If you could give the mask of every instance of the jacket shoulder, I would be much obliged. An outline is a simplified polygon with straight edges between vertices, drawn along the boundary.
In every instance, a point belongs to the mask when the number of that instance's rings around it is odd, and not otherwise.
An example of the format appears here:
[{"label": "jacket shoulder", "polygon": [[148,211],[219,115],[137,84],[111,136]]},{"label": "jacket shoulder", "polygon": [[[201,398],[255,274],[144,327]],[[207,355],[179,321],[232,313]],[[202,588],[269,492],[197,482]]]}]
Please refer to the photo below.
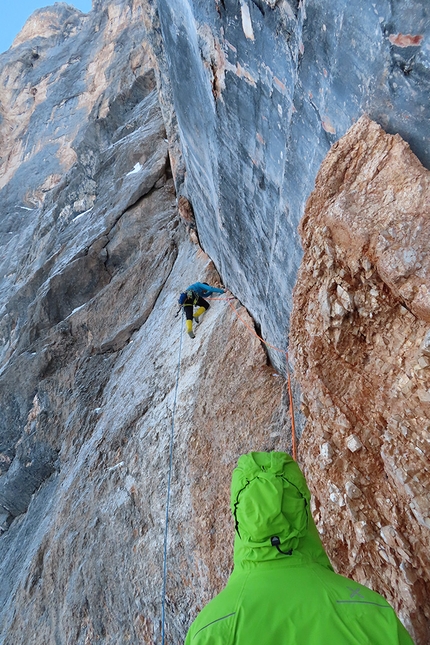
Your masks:
[{"label": "jacket shoulder", "polygon": [[235,585],[235,580],[230,578],[226,588],[211,600],[201,611],[197,616],[190,627],[185,641],[185,645],[233,645],[237,615],[238,602],[242,587],[241,583]]}]

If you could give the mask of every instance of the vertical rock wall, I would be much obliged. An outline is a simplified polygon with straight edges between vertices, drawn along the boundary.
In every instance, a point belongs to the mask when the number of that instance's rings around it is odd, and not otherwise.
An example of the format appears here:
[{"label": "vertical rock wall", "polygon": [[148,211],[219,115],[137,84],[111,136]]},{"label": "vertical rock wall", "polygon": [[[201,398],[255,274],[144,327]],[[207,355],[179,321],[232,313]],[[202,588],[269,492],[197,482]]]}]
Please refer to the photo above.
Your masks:
[{"label": "vertical rock wall", "polygon": [[[197,609],[224,584],[232,565],[233,530],[229,509],[229,478],[239,455],[250,450],[290,449],[289,425],[283,379],[269,366],[262,346],[238,318],[237,312],[252,329],[252,321],[238,302],[214,301],[192,342],[183,332],[183,320],[175,316],[179,291],[198,279],[220,285],[220,278],[208,257],[189,238],[178,215],[165,129],[146,40],[151,8],[144,2],[96,2],[94,11],[87,17],[61,3],[34,14],[10,50],[1,56],[3,157],[2,162],[0,261],[0,643],[8,645],[73,643],[77,645],[161,642],[162,590],[166,583],[166,643],[180,643]],[[174,439],[165,581],[163,559],[171,429]]]},{"label": "vertical rock wall", "polygon": [[429,558],[430,520],[428,463],[430,447],[430,366],[429,349],[430,297],[429,234],[430,176],[400,137],[387,135],[378,125],[363,117],[332,149],[321,167],[300,228],[305,253],[295,289],[292,338],[296,374],[301,384],[307,422],[299,449],[315,499],[315,517],[333,562],[341,572],[381,592],[391,601],[418,643],[427,644],[430,626],[429,593]]}]

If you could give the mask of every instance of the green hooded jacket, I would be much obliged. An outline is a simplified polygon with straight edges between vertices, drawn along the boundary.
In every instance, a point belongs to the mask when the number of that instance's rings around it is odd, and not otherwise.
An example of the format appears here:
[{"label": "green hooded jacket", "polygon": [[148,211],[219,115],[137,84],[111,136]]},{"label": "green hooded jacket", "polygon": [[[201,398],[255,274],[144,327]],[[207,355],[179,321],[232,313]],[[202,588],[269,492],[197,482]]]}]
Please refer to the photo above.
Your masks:
[{"label": "green hooded jacket", "polygon": [[358,583],[334,573],[323,547],[310,511],[310,494],[303,475],[295,461],[285,453],[274,452],[270,453],[252,453],[240,457],[232,478],[231,507],[235,521],[234,569],[225,588],[201,611],[190,627],[184,645],[413,645],[412,640],[391,607],[383,597]]}]

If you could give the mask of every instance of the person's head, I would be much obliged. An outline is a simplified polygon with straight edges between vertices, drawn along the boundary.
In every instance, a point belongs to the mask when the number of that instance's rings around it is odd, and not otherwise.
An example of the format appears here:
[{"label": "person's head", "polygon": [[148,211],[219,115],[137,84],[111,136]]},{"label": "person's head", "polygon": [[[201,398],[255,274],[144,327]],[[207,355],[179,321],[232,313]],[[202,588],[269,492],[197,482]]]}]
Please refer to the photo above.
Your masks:
[{"label": "person's head", "polygon": [[255,550],[263,546],[273,546],[273,538],[278,537],[281,550],[287,552],[297,547],[298,541],[305,533],[308,527],[308,521],[310,494],[303,477],[293,459],[285,453],[273,452],[256,452],[240,457],[237,468],[233,471],[231,506],[235,521],[235,529],[241,541]]},{"label": "person's head", "polygon": [[234,517],[236,533],[235,544],[235,564],[242,561],[255,561],[281,559],[300,552],[302,558],[323,559],[326,565],[327,560],[310,512],[310,493],[301,470],[291,456],[282,452],[252,452],[239,458],[237,466],[233,472],[231,490],[231,509]]}]

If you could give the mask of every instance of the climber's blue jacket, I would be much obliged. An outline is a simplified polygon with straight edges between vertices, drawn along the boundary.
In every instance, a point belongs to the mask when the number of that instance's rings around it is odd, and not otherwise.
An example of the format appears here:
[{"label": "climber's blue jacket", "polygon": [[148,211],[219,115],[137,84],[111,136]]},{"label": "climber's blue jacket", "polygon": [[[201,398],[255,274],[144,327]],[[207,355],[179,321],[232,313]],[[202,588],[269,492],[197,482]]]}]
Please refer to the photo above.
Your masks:
[{"label": "climber's blue jacket", "polygon": [[413,645],[412,640],[391,607],[383,597],[360,584],[335,573],[324,550],[310,511],[310,494],[304,478],[296,462],[286,453],[274,452],[270,453],[251,453],[241,457],[233,474],[231,493],[231,506],[235,523],[234,569],[226,586],[198,615],[187,633],[185,645]]},{"label": "climber's blue jacket", "polygon": [[204,283],[196,282],[189,286],[185,291],[192,291],[196,294],[204,298],[209,296],[213,293],[225,293],[224,289],[216,288]]}]

